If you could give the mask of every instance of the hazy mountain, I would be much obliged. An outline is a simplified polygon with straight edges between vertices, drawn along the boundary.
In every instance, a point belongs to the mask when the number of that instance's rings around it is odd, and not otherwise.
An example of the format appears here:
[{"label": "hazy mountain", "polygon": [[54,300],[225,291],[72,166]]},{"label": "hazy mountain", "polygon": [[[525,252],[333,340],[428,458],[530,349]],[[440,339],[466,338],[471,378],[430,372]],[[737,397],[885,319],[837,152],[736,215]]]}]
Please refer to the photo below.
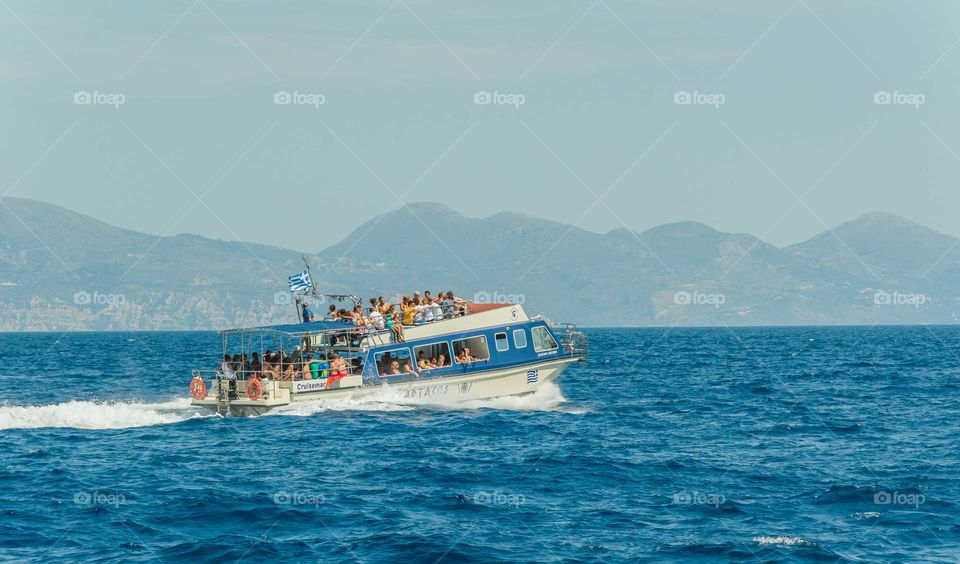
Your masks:
[{"label": "hazy mountain", "polygon": [[[522,301],[531,313],[543,313],[552,319],[590,325],[706,325],[892,323],[954,323],[960,306],[960,250],[958,240],[890,214],[871,213],[794,246],[779,249],[747,234],[723,233],[694,221],[664,225],[640,233],[621,228],[602,234],[522,214],[502,213],[477,220],[438,204],[418,203],[371,219],[333,246],[311,256],[315,281],[321,289],[391,297],[417,289],[452,290],[472,300]],[[302,269],[298,251],[187,235],[158,237],[118,228],[56,206],[29,200],[5,198],[0,206],[0,330],[213,328],[292,320],[294,307],[287,301],[286,276]]]}]

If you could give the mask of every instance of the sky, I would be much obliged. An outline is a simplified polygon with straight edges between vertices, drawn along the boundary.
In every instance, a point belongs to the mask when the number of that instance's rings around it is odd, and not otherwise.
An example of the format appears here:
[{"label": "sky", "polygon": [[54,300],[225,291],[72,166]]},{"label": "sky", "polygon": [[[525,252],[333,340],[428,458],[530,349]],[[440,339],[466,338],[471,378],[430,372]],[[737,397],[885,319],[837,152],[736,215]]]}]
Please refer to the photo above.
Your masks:
[{"label": "sky", "polygon": [[146,3],[1,0],[0,22],[0,194],[48,201],[119,226],[155,234],[193,233],[319,252],[375,215],[418,201],[437,201],[475,218],[511,210],[603,232],[622,227],[641,231],[672,221],[700,221],[723,231],[751,233],[779,246],[796,243],[869,211],[889,211],[959,237],[960,165],[960,3],[953,1],[814,0],[618,1],[433,2],[416,0],[301,2],[182,0]]}]

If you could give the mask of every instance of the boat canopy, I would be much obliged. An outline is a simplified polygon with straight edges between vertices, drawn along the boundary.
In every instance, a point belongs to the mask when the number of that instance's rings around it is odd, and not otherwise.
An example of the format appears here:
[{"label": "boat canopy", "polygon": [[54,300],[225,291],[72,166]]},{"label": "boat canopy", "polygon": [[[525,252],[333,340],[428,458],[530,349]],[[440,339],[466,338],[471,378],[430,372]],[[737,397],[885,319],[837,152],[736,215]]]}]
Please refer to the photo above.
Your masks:
[{"label": "boat canopy", "polygon": [[223,334],[245,333],[256,332],[269,332],[280,333],[292,336],[300,336],[311,334],[353,331],[359,329],[355,325],[337,321],[312,321],[314,322],[263,326],[240,329],[233,329],[222,331]]}]

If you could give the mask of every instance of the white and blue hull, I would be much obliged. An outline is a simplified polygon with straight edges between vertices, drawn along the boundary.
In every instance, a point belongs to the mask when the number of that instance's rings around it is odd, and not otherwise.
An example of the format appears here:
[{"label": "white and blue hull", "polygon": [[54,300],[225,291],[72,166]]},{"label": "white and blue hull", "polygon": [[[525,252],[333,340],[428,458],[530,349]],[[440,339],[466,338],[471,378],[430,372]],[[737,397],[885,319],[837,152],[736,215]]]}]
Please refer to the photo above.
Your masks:
[{"label": "white and blue hull", "polygon": [[261,415],[273,409],[296,403],[358,398],[381,394],[398,403],[423,404],[442,404],[528,394],[559,377],[564,370],[578,359],[567,357],[556,357],[539,363],[473,372],[462,375],[451,375],[435,378],[426,377],[390,383],[385,377],[382,384],[363,384],[359,376],[347,377],[326,390],[324,379],[288,382],[271,381],[266,383],[264,396],[257,400],[249,400],[244,391],[243,381],[237,382],[237,398],[222,401],[216,382],[205,400],[193,400],[193,405],[205,407],[219,413],[240,416]]}]

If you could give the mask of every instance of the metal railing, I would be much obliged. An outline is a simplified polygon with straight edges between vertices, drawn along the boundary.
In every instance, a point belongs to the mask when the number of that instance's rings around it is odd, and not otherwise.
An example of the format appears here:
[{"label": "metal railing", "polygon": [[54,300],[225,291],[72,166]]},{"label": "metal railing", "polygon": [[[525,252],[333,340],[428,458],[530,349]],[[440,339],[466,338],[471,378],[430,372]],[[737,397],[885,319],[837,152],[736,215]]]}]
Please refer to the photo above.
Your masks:
[{"label": "metal railing", "polygon": [[573,325],[569,324],[565,324],[565,328],[561,334],[561,345],[562,349],[567,355],[575,357],[581,362],[587,363],[589,354],[588,338],[584,332],[573,330]]}]

